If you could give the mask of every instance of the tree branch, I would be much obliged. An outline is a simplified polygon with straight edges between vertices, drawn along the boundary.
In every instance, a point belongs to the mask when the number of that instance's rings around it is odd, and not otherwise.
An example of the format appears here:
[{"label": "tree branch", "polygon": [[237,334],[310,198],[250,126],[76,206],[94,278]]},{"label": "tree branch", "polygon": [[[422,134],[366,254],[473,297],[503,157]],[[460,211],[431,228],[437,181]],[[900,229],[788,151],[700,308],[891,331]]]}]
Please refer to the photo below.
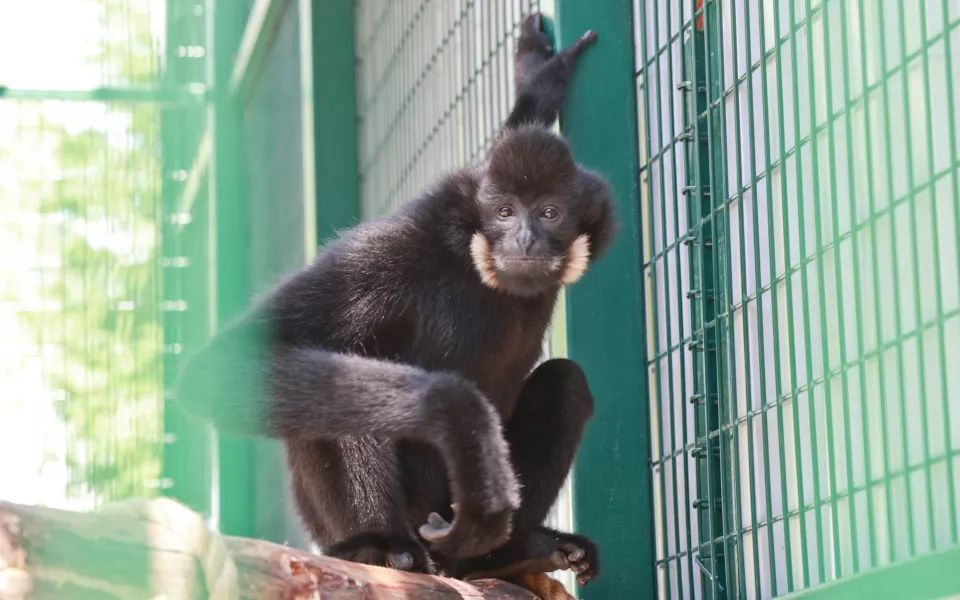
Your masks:
[{"label": "tree branch", "polygon": [[115,598],[218,599],[374,599],[419,598],[432,600],[497,599],[536,600],[536,595],[516,585],[496,580],[466,582],[363,565],[317,555],[265,541],[224,536],[211,531],[200,516],[170,499],[122,501],[91,512],[75,512],[0,502],[0,599],[96,597]]}]

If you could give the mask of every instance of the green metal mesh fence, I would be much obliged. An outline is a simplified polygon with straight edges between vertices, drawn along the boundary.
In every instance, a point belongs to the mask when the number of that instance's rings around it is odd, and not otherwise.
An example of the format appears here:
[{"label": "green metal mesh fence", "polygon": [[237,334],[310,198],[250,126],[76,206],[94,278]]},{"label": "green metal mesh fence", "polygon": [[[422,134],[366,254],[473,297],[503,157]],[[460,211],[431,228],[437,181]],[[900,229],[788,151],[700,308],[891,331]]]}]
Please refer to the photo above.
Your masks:
[{"label": "green metal mesh fence", "polygon": [[960,318],[957,102],[960,7],[954,2],[709,0],[702,2],[636,3],[637,77],[643,133],[641,168],[646,245],[643,266],[648,281],[650,397],[654,424],[655,521],[660,591],[663,597],[771,597],[957,545],[960,462],[960,353]]},{"label": "green metal mesh fence", "polygon": [[165,264],[161,247],[163,166],[159,152],[161,101],[190,102],[190,90],[160,91],[164,40],[164,2],[152,1],[131,3],[108,0],[73,2],[50,0],[0,8],[0,111],[0,305],[0,328],[3,332],[0,377],[0,498],[68,507],[88,507],[122,497],[155,495],[160,487],[163,440],[163,314],[178,308],[165,302],[162,283]]},{"label": "green metal mesh fence", "polygon": [[[960,4],[951,0],[693,0],[635,3],[641,192],[654,479],[654,526],[661,597],[773,597],[957,546],[960,533],[960,189],[958,155]],[[5,499],[79,507],[164,491],[209,514],[241,532],[280,531],[284,507],[265,498],[281,487],[275,445],[222,446],[205,426],[165,409],[163,395],[185,350],[203,343],[219,321],[310,254],[310,171],[303,148],[313,143],[303,109],[305,77],[304,2],[245,2],[221,13],[237,23],[211,23],[211,3],[188,0],[46,0],[17,4],[17,19],[0,19],[0,173],[0,457],[0,495]],[[517,24],[532,9],[553,17],[553,2],[530,0],[357,0],[354,5],[361,213],[366,219],[383,215],[422,190],[435,176],[481,156],[510,108]],[[233,47],[212,58],[211,30],[243,32],[243,16],[272,14],[251,59],[268,66],[213,102],[210,84],[234,65]],[[565,354],[564,319],[559,319],[544,354]],[[570,495],[566,491],[551,520],[570,528]],[[223,223],[250,223],[250,237],[224,230]]]},{"label": "green metal mesh fence", "polygon": [[355,4],[356,18],[359,160],[362,215],[367,218],[384,214],[417,194],[439,174],[461,166],[479,156],[487,147],[511,108],[513,80],[513,56],[518,24],[531,10],[549,11],[549,6],[538,7],[537,0],[513,0],[479,1],[400,0],[392,3],[360,0]]}]

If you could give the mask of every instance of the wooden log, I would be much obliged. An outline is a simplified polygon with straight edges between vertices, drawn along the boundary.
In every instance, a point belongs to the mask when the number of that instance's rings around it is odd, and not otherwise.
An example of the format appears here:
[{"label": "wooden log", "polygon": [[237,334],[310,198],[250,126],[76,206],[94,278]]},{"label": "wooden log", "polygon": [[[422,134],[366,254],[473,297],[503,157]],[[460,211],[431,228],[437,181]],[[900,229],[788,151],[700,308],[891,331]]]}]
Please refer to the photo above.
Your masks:
[{"label": "wooden log", "polygon": [[[209,599],[218,600],[382,599],[419,598],[432,600],[487,599],[537,600],[538,596],[519,586],[496,580],[465,581],[408,573],[320,556],[266,541],[222,536],[211,530],[199,515],[169,499],[126,501],[85,513],[0,502],[0,600],[85,598],[179,600]],[[554,589],[544,575],[523,584],[535,590]]]}]

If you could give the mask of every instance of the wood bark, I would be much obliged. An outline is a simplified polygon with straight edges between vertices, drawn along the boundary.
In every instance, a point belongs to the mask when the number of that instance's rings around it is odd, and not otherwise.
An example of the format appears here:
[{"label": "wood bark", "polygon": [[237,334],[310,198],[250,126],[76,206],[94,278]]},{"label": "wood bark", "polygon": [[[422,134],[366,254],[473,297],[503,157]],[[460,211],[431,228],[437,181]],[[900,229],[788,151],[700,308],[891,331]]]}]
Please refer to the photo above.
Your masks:
[{"label": "wood bark", "polygon": [[[317,555],[265,541],[218,535],[207,526],[202,517],[170,499],[122,501],[91,512],[77,512],[0,502],[0,600],[82,598],[180,600],[209,599],[220,600],[380,599],[419,598],[433,600],[478,599],[535,600],[539,597],[519,586],[498,580],[462,581],[363,565]],[[527,587],[539,590],[556,589],[544,575],[524,582]],[[564,592],[554,598],[569,597]]]}]

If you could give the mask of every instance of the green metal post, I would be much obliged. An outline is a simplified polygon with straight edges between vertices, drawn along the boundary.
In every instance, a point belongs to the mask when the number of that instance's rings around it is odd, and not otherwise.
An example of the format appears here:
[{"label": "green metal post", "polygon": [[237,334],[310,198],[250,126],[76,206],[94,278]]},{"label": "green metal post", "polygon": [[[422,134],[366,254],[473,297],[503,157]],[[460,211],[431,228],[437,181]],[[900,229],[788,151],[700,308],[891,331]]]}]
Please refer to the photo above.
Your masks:
[{"label": "green metal post", "polygon": [[[245,13],[240,3],[228,0],[210,0],[214,4],[211,62],[214,86],[213,126],[214,130],[214,152],[213,179],[214,184],[213,213],[216,225],[215,255],[216,301],[215,309],[219,328],[240,315],[248,305],[250,292],[248,278],[249,221],[243,182],[243,157],[241,112],[230,98],[230,82],[234,64],[233,58],[244,31]],[[254,531],[252,471],[254,445],[252,440],[220,435],[218,444],[220,529],[228,535],[252,536]]]},{"label": "green metal post", "polygon": [[[162,182],[162,304],[174,308],[185,305],[185,310],[163,310],[163,389],[170,394],[175,384],[182,356],[192,342],[206,334],[204,292],[198,294],[189,285],[205,274],[201,266],[204,257],[198,253],[196,240],[202,240],[208,215],[206,205],[183,213],[182,201],[191,175],[203,180],[203,175],[191,173],[195,157],[186,133],[191,125],[205,110],[204,106],[189,107],[175,104],[166,106],[161,114]],[[185,504],[207,517],[212,516],[213,434],[211,426],[187,416],[167,397],[164,404],[164,438],[161,485],[163,494]],[[207,15],[195,11],[184,2],[170,2],[166,11],[167,27],[166,61],[168,66],[164,74],[163,88],[175,88],[198,80],[206,81],[204,62],[180,56],[179,48],[205,45]]]},{"label": "green metal post", "polygon": [[[316,226],[314,241],[322,243],[335,235],[336,231],[354,225],[359,215],[357,142],[356,69],[354,54],[354,14],[352,0],[313,0],[309,21],[311,31],[301,28],[301,37],[307,34],[313,55],[303,57],[304,114],[312,115],[312,132],[307,132],[308,122],[304,119],[305,135],[312,134],[313,147],[311,152],[305,143],[305,171],[313,170]],[[309,194],[309,185],[305,191]]]},{"label": "green metal post", "polygon": [[600,40],[583,55],[561,119],[562,129],[580,163],[603,172],[612,185],[621,228],[609,254],[592,268],[582,281],[567,291],[567,334],[569,355],[585,369],[598,404],[579,453],[574,488],[574,512],[577,531],[596,539],[604,554],[604,575],[582,591],[586,599],[644,597],[655,591],[655,568],[650,451],[650,428],[645,367],[644,288],[639,269],[641,252],[638,176],[637,108],[634,75],[632,3],[628,0],[609,0],[587,3],[570,0],[557,0],[557,48],[569,45],[589,28],[597,30]]}]

